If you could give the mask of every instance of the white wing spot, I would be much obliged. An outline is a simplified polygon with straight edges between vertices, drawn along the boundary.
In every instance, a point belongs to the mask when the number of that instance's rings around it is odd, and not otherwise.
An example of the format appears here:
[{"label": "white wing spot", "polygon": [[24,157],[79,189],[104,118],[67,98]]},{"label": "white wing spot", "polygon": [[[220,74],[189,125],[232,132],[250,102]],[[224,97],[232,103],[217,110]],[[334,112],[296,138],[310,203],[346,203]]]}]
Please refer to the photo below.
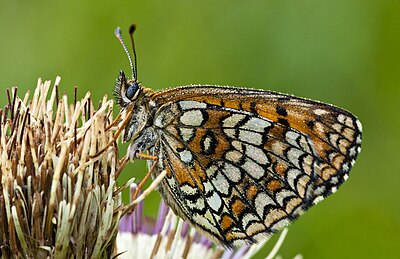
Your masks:
[{"label": "white wing spot", "polygon": [[342,170],[346,172],[349,171],[350,167],[349,169],[349,165],[346,161],[344,164],[343,162],[342,169]]},{"label": "white wing spot", "polygon": [[304,170],[306,173],[306,174],[311,175],[313,171],[314,157],[310,155],[307,155],[303,160],[303,161],[302,165]]},{"label": "white wing spot", "polygon": [[[219,230],[204,217],[208,215],[200,215],[196,213],[193,217],[193,221],[202,226],[209,231],[213,233],[219,233]],[[207,213],[210,214],[209,210],[207,210]]]},{"label": "white wing spot", "polygon": [[356,120],[356,124],[360,132],[362,131],[362,125],[360,121],[358,120]]},{"label": "white wing spot", "polygon": [[337,146],[337,140],[339,139],[340,135],[338,134],[330,134],[329,139],[330,143],[333,145]]},{"label": "white wing spot", "polygon": [[213,192],[212,196],[207,198],[207,202],[210,207],[215,211],[219,211],[220,207],[221,207],[222,201],[220,197],[217,192]]},{"label": "white wing spot", "polygon": [[190,163],[193,161],[193,157],[192,153],[188,150],[184,150],[180,152],[179,151],[180,158],[183,162]]},{"label": "white wing spot", "polygon": [[300,147],[299,146],[296,140],[297,140],[297,138],[301,135],[296,132],[292,131],[288,130],[285,136],[288,143],[296,147]]},{"label": "white wing spot", "polygon": [[262,135],[258,133],[251,132],[246,130],[239,130],[239,140],[250,143],[256,145],[261,145],[262,143]]},{"label": "white wing spot", "polygon": [[228,195],[229,193],[229,184],[227,180],[222,173],[217,173],[215,178],[211,180],[217,191],[223,194]]},{"label": "white wing spot", "polygon": [[227,152],[225,156],[227,160],[231,161],[235,163],[239,162],[242,158],[242,153],[239,152],[235,150]]},{"label": "white wing spot", "polygon": [[195,188],[193,188],[187,185],[184,185],[180,187],[180,189],[184,194],[189,196],[190,195],[195,195],[197,193],[197,189]]},{"label": "white wing spot", "polygon": [[314,112],[315,114],[320,116],[325,114],[329,112],[326,111],[321,109],[315,109]]},{"label": "white wing spot", "polygon": [[180,128],[180,131],[181,137],[184,141],[188,141],[193,137],[194,133],[194,129],[192,128]]},{"label": "white wing spot", "polygon": [[265,129],[271,126],[271,122],[270,124],[268,121],[257,118],[252,118],[246,122],[241,128],[245,129],[262,133],[264,133]]},{"label": "white wing spot", "polygon": [[361,144],[362,140],[361,139],[361,135],[358,135],[356,141],[357,144]]},{"label": "white wing spot", "polygon": [[235,129],[227,128],[229,129],[224,128],[224,132],[227,136],[231,138],[235,138]]},{"label": "white wing spot", "polygon": [[354,145],[349,151],[349,155],[351,156],[355,156],[357,154],[356,149],[356,148]]},{"label": "white wing spot", "polygon": [[265,165],[269,163],[269,159],[268,158],[265,154],[261,148],[256,147],[252,145],[246,145],[246,155],[254,160],[258,163],[262,165]]},{"label": "white wing spot", "polygon": [[235,141],[231,141],[233,142],[231,143],[233,147],[235,147],[239,152],[243,152],[243,147],[241,142],[236,140],[233,140]]},{"label": "white wing spot", "polygon": [[211,166],[207,169],[206,170],[207,175],[210,177],[211,177],[217,172],[218,168],[214,165]]},{"label": "white wing spot", "polygon": [[209,136],[206,136],[206,137],[203,142],[204,147],[204,151],[207,152],[214,152],[214,150],[210,150],[213,144],[215,144],[214,141],[214,139]]},{"label": "white wing spot", "polygon": [[291,188],[295,190],[296,189],[295,185],[295,181],[298,176],[302,174],[298,169],[290,169],[287,173],[287,177],[286,179],[289,184]]},{"label": "white wing spot", "polygon": [[313,203],[314,205],[322,201],[324,198],[323,196],[317,196],[313,201]]},{"label": "white wing spot", "polygon": [[336,123],[332,125],[332,128],[336,130],[337,132],[341,132],[343,127],[341,124]]},{"label": "white wing spot", "polygon": [[236,167],[231,164],[227,163],[225,163],[223,169],[222,169],[225,175],[230,181],[238,183],[241,179],[241,174],[240,169]]},{"label": "white wing spot", "polygon": [[299,167],[299,160],[300,156],[304,154],[305,153],[301,150],[294,148],[292,148],[287,151],[287,157],[291,163],[297,167]]},{"label": "white wing spot", "polygon": [[192,101],[180,101],[179,104],[182,110],[197,109],[205,109],[207,106],[207,104],[202,102]]},{"label": "white wing spot", "polygon": [[284,190],[286,189],[279,191],[276,195],[276,200],[280,206],[283,206],[284,200],[285,199],[288,197],[296,196],[297,195],[293,192],[289,190]]},{"label": "white wing spot", "polygon": [[209,181],[205,181],[207,182],[204,182],[204,192],[206,195],[213,191],[214,191],[214,187],[212,185]]},{"label": "white wing spot", "polygon": [[272,199],[272,198],[265,193],[264,192],[260,192],[257,196],[255,200],[255,205],[257,213],[260,217],[263,217],[265,207],[269,205],[276,205],[276,204]]},{"label": "white wing spot", "polygon": [[351,128],[354,128],[353,120],[349,117],[346,117],[345,124],[347,126]]},{"label": "white wing spot", "polygon": [[250,175],[254,178],[257,179],[259,179],[265,175],[265,171],[264,170],[261,166],[254,162],[249,159],[246,159],[246,161],[242,166],[243,169]]},{"label": "white wing spot", "polygon": [[[336,177],[332,177],[330,181],[331,183],[336,185],[337,183],[338,185],[338,180],[339,180],[338,176],[334,176]],[[337,188],[335,187],[332,188],[333,191],[333,188]]]},{"label": "white wing spot", "polygon": [[246,213],[243,217],[242,221],[242,225],[244,229],[248,229],[247,228],[250,222],[259,221],[257,217],[254,214],[250,213]]},{"label": "white wing spot", "polygon": [[345,124],[346,119],[347,117],[345,115],[341,114],[339,114],[337,118],[337,119],[340,123]]},{"label": "white wing spot", "polygon": [[240,114],[234,114],[230,116],[223,120],[223,127],[226,128],[233,128],[237,126],[238,122],[239,122],[246,117],[246,115]]},{"label": "white wing spot", "polygon": [[204,120],[202,112],[199,110],[192,110],[185,112],[180,118],[181,123],[185,124],[183,125],[194,126],[200,126],[203,122]]}]

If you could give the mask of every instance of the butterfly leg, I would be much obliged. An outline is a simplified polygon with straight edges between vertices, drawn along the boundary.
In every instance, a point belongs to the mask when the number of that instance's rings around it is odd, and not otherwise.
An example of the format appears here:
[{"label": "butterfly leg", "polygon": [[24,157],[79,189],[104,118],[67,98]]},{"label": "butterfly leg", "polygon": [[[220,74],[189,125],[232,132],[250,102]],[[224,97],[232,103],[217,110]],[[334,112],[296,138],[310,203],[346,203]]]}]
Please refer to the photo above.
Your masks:
[{"label": "butterfly leg", "polygon": [[151,174],[154,170],[157,164],[158,158],[157,156],[154,156],[142,153],[137,154],[137,156],[139,159],[150,160],[152,160],[153,163],[148,171],[145,176],[139,184],[137,189],[134,194],[132,198],[132,200],[134,200],[136,199],[138,195],[140,190],[141,190],[145,183],[151,175]]},{"label": "butterfly leg", "polygon": [[135,192],[132,197],[132,201],[129,205],[124,208],[123,213],[123,214],[132,212],[138,203],[148,196],[148,194],[156,188],[158,184],[163,178],[165,176],[166,172],[162,172],[143,193],[139,196],[139,193],[148,179],[150,178],[151,174],[155,169],[157,165],[158,157],[142,153],[138,153],[136,156],[137,158],[147,160],[151,160],[152,164],[145,176],[139,184]]}]

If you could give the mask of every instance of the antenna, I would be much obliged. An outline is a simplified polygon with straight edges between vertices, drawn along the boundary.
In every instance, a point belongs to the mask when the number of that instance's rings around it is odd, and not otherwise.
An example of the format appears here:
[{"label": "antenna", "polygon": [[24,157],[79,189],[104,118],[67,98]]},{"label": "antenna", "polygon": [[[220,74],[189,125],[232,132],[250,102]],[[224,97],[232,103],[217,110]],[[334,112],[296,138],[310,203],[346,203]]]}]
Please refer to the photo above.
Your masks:
[{"label": "antenna", "polygon": [[[135,63],[133,63],[131,56],[123,40],[120,27],[117,27],[114,32],[116,37],[117,37],[121,44],[123,48],[126,53],[129,60],[130,65],[132,72],[132,77],[133,81],[137,82],[136,60],[136,56],[135,51],[133,46]],[[131,37],[131,41],[133,42],[133,38],[131,33],[130,32]],[[134,30],[135,29],[133,29],[132,34]]]},{"label": "antenna", "polygon": [[137,58],[135,48],[133,37],[133,34],[136,29],[136,25],[134,24],[133,24],[130,26],[129,33],[132,47],[134,59],[135,75],[136,80],[137,78],[137,73],[138,75],[137,66]]}]

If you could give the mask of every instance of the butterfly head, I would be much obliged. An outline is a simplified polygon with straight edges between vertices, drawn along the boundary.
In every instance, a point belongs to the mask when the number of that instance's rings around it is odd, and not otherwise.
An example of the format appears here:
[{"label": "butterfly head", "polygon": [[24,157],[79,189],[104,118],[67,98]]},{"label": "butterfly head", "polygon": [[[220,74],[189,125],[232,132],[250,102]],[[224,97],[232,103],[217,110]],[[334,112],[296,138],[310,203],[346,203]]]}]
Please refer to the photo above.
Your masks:
[{"label": "butterfly head", "polygon": [[127,79],[124,72],[121,70],[119,75],[116,81],[116,83],[114,91],[114,95],[118,104],[121,108],[125,108],[134,103],[138,98],[141,92],[141,87],[139,83],[134,79]]}]

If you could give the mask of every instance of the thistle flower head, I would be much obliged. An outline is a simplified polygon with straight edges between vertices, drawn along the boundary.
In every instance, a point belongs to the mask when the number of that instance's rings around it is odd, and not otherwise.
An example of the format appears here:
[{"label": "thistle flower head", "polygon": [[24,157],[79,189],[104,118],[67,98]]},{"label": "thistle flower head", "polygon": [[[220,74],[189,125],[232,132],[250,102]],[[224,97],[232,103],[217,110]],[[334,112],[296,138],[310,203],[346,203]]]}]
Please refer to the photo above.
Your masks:
[{"label": "thistle flower head", "polygon": [[113,253],[121,213],[117,209],[121,204],[120,194],[116,191],[115,172],[118,167],[118,156],[116,147],[93,158],[91,158],[113,139],[113,132],[106,132],[105,126],[111,118],[112,101],[104,97],[99,108],[95,109],[88,93],[82,100],[76,100],[76,94],[72,105],[65,94],[59,97],[58,92],[59,77],[51,91],[50,80],[43,83],[40,79],[32,96],[28,91],[22,98],[18,97],[16,88],[8,92],[8,103],[0,112],[0,234],[0,255],[6,258],[12,257],[19,258],[25,257],[36,258],[52,257],[67,258],[74,256],[78,258],[109,258]]}]

